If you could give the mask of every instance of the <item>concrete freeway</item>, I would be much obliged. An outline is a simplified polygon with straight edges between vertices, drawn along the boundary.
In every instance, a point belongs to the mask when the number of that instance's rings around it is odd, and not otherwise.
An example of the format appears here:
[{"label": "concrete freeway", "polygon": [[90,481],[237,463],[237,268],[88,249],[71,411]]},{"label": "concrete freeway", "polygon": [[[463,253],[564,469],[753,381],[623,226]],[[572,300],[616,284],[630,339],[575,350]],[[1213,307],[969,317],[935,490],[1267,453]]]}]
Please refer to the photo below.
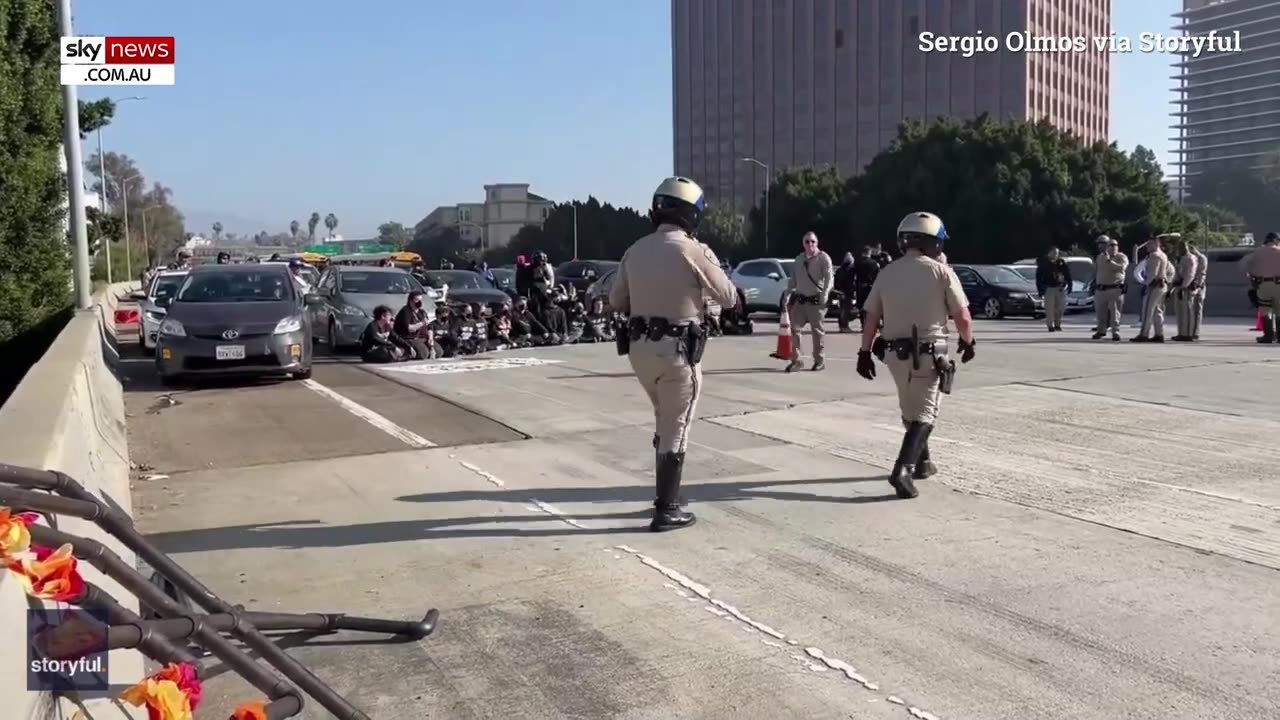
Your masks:
[{"label": "concrete freeway", "polygon": [[[832,335],[828,372],[783,375],[768,334],[719,341],[708,351],[706,388],[685,477],[698,525],[662,536],[644,532],[652,489],[651,412],[626,363],[607,345],[522,351],[467,361],[370,368],[332,359],[317,365],[313,381],[213,386],[169,393],[154,384],[146,360],[128,360],[126,390],[135,511],[142,529],[231,600],[265,608],[414,617],[433,605],[443,612],[438,633],[419,643],[373,645],[357,635],[281,641],[374,718],[933,718],[960,720],[1280,717],[1280,487],[1275,484],[1280,348],[1256,345],[1245,321],[1209,326],[1198,345],[1091,342],[1082,324],[1049,336],[1037,322],[979,323],[979,358],[963,369],[933,441],[942,474],[923,483],[918,501],[895,501],[884,478],[901,438],[887,372],[871,384],[854,376],[855,336]],[[225,673],[206,684],[210,707],[223,708],[254,693]],[[312,703],[306,717],[326,716]]]}]

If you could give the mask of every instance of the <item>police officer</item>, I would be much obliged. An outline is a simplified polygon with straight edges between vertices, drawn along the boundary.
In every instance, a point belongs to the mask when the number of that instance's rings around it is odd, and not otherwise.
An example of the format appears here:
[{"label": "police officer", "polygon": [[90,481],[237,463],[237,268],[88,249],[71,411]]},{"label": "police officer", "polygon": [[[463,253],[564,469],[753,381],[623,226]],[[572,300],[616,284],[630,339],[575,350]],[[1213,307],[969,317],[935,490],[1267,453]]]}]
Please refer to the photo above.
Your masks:
[{"label": "police officer", "polygon": [[1193,244],[1188,241],[1184,246],[1182,255],[1177,264],[1177,273],[1173,284],[1174,290],[1177,333],[1171,340],[1181,342],[1190,342],[1198,330],[1193,329],[1193,307],[1195,299],[1195,283],[1199,270],[1199,257]]},{"label": "police officer", "polygon": [[1174,278],[1176,272],[1173,264],[1162,249],[1162,238],[1152,236],[1145,245],[1148,251],[1144,261],[1145,267],[1144,281],[1146,292],[1143,301],[1143,314],[1141,327],[1138,336],[1131,338],[1131,342],[1152,342],[1163,343],[1165,308],[1165,301],[1170,284]]},{"label": "police officer", "polygon": [[[902,421],[906,430],[889,481],[899,498],[910,499],[918,496],[914,481],[936,473],[927,444],[938,413],[941,394],[948,393],[955,365],[947,356],[947,320],[954,321],[959,337],[958,349],[963,363],[971,361],[976,353],[968,301],[952,268],[938,261],[947,236],[941,218],[921,211],[906,216],[898,227],[898,238],[904,256],[881,270],[867,300],[862,347],[858,355],[857,373],[870,381],[877,374],[873,354],[879,355],[889,368],[897,389]],[[884,328],[880,339],[876,337],[877,324],[883,318]]]},{"label": "police officer", "polygon": [[808,231],[802,238],[803,250],[794,260],[792,272],[788,282],[788,310],[791,327],[792,356],[785,370],[789,373],[802,368],[800,332],[807,324],[810,328],[813,347],[813,371],[822,371],[825,367],[825,332],[824,323],[834,279],[834,270],[830,256],[819,248],[816,234]]},{"label": "police officer", "polygon": [[867,298],[882,266],[873,256],[873,249],[869,246],[862,246],[859,257],[855,262],[855,302],[857,306],[860,323],[865,329],[865,307]]},{"label": "police officer", "polygon": [[1280,235],[1270,231],[1265,238],[1263,246],[1251,253],[1246,259],[1244,264],[1263,314],[1262,323],[1262,336],[1257,339],[1258,343],[1268,344],[1277,342],[1277,316],[1280,312]]},{"label": "police officer", "polygon": [[1200,329],[1202,324],[1207,287],[1208,258],[1195,243],[1189,243],[1187,247],[1189,252],[1197,255],[1197,267],[1190,289],[1192,297],[1190,305],[1191,322],[1190,327],[1190,341],[1196,341],[1200,340]]},{"label": "police officer", "polygon": [[1119,331],[1123,302],[1125,277],[1129,262],[1128,257],[1120,251],[1118,241],[1102,234],[1097,240],[1101,250],[1095,261],[1094,298],[1096,317],[1096,327],[1092,338],[1096,340],[1104,338],[1109,330],[1113,341],[1121,341]]},{"label": "police officer", "polygon": [[737,301],[737,291],[713,251],[692,238],[705,208],[703,191],[695,182],[683,177],[669,177],[655,190],[650,217],[656,231],[636,241],[624,254],[609,296],[613,310],[629,315],[626,340],[620,340],[620,351],[626,350],[637,377],[655,409],[656,497],[651,531],[672,530],[694,524],[695,516],[682,508],[679,493],[689,433],[701,388],[702,376],[700,361],[704,338],[699,330],[705,296],[726,308]]}]

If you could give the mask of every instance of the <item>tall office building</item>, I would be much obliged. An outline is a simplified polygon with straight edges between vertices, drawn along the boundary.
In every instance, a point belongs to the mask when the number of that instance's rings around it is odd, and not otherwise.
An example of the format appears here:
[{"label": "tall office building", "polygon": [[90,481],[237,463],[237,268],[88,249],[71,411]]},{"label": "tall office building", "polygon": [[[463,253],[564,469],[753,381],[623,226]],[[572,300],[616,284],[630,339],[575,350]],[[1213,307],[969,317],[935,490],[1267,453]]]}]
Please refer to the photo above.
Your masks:
[{"label": "tall office building", "polygon": [[1179,68],[1174,128],[1177,132],[1177,185],[1191,193],[1183,199],[1194,200],[1196,176],[1210,168],[1247,169],[1272,164],[1280,147],[1280,3],[1275,0],[1183,0],[1183,11],[1175,15],[1179,24],[1173,30],[1192,36],[1207,37],[1211,31],[1234,42],[1234,33],[1240,32],[1238,51],[1203,52],[1199,57],[1186,56],[1174,66]]},{"label": "tall office building", "polygon": [[[1108,138],[1109,54],[1091,49],[1081,52],[1014,52],[1005,40],[1011,32],[1038,36],[1109,36],[1111,0],[672,0],[674,141],[674,170],[702,182],[713,202],[731,201],[740,212],[751,206],[763,191],[767,178],[759,165],[741,160],[752,157],[775,173],[788,168],[829,164],[847,175],[857,173],[896,136],[897,126],[904,118],[971,117],[986,113],[999,118],[1047,119],[1089,141]],[[944,36],[994,36],[999,50],[972,54],[920,50],[921,32]]]}]

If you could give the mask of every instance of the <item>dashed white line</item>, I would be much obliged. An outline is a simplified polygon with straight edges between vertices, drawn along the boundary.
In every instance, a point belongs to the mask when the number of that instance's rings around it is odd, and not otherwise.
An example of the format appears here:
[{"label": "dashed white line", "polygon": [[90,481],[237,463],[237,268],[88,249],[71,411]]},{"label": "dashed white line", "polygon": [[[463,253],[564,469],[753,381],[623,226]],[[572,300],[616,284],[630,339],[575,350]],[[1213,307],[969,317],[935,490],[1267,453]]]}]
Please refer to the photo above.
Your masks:
[{"label": "dashed white line", "polygon": [[302,381],[303,385],[320,395],[334,402],[351,414],[365,421],[374,427],[412,447],[419,448],[426,448],[437,447],[434,443],[399,425],[372,410],[361,405],[312,379]]},{"label": "dashed white line", "polygon": [[[471,472],[481,477],[494,486],[501,488],[505,488],[505,482],[494,475],[466,461],[459,461],[460,465]],[[454,457],[452,454],[450,457]]]}]

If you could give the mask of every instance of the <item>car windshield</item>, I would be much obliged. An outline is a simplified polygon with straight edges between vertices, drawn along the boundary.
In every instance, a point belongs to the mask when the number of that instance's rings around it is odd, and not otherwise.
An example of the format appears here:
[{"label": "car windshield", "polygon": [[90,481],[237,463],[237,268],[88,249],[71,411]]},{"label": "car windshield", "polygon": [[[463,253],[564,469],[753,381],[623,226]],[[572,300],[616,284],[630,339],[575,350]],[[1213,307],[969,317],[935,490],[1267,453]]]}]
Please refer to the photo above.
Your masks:
[{"label": "car windshield", "polygon": [[1023,285],[1027,284],[1027,280],[1019,274],[1002,267],[975,267],[975,269],[986,281],[992,284],[1002,284]]},{"label": "car windshield", "polygon": [[294,284],[286,273],[277,271],[269,272],[238,272],[216,272],[192,274],[187,277],[177,296],[178,302],[191,303],[272,302],[294,299],[293,288]]},{"label": "car windshield", "polygon": [[490,269],[499,287],[509,287],[513,286],[515,273],[513,270],[505,269]]},{"label": "car windshield", "polygon": [[403,295],[413,290],[421,289],[419,285],[407,272],[343,272],[339,274],[340,286],[340,291],[344,293],[359,294]]},{"label": "car windshield", "polygon": [[304,281],[310,285],[314,286],[318,282],[320,274],[315,268],[307,266],[300,269],[299,273]]},{"label": "car windshield", "polygon": [[1033,266],[1017,266],[1009,269],[1028,281],[1034,281],[1036,272],[1036,268]]},{"label": "car windshield", "polygon": [[784,277],[790,277],[793,271],[795,260],[784,260],[780,262],[783,269]]},{"label": "car windshield", "polygon": [[427,282],[432,286],[438,288],[446,285],[453,289],[484,289],[479,275],[468,271],[431,271],[426,273]]}]

